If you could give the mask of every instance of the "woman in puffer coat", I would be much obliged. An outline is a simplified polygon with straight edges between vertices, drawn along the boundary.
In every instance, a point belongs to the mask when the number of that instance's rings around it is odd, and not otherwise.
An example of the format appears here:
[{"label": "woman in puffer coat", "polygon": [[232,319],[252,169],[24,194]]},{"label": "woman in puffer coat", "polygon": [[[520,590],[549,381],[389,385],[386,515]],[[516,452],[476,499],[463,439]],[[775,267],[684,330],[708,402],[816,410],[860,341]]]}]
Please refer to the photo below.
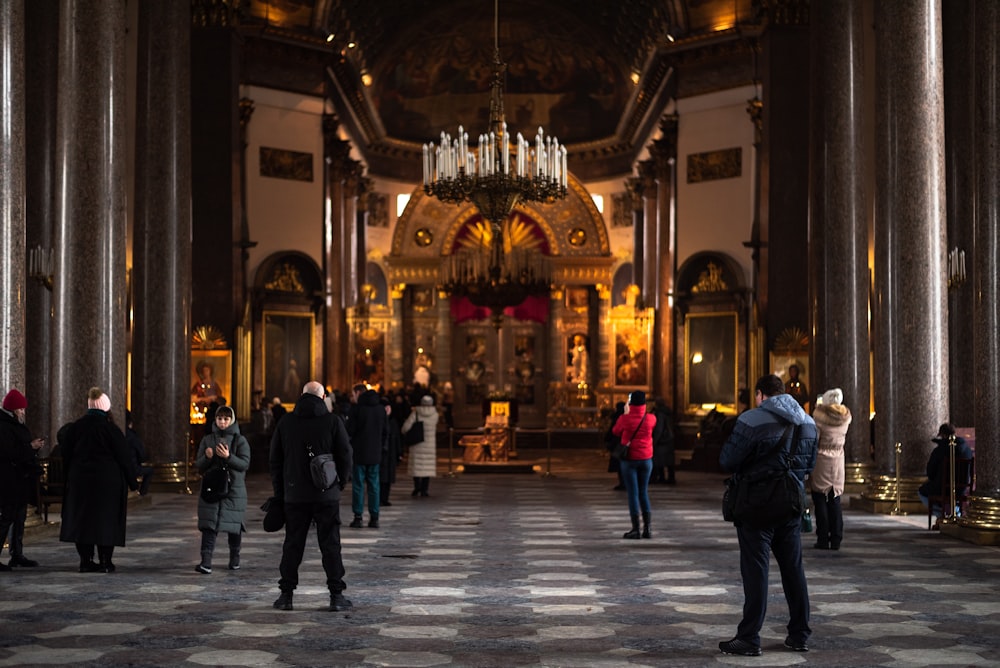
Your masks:
[{"label": "woman in puffer coat", "polygon": [[[620,460],[620,466],[625,484],[631,521],[631,529],[623,534],[624,539],[651,538],[650,520],[651,510],[648,492],[648,484],[652,468],[653,447],[652,434],[656,424],[657,416],[646,412],[646,397],[643,391],[635,390],[630,395],[622,416],[617,420],[612,428],[612,433],[619,438],[622,444],[629,444],[628,454]],[[639,531],[639,516],[641,510],[644,530]]]},{"label": "woman in puffer coat", "polygon": [[432,395],[425,395],[403,423],[401,430],[405,435],[413,427],[418,419],[423,429],[423,440],[409,447],[408,462],[408,471],[414,482],[414,488],[410,496],[428,497],[429,479],[436,476],[436,433],[439,416]]},{"label": "woman in puffer coat", "polygon": [[841,503],[845,482],[845,462],[844,447],[847,430],[853,418],[848,408],[842,404],[843,394],[838,387],[825,392],[813,415],[819,434],[816,465],[809,478],[809,485],[813,502],[816,525],[817,542],[814,547],[818,549],[839,549],[843,536],[843,521]]},{"label": "woman in puffer coat", "polygon": [[217,410],[211,434],[205,436],[200,443],[196,465],[203,477],[210,469],[223,466],[228,467],[230,480],[229,495],[217,502],[208,502],[199,496],[198,505],[198,527],[201,532],[201,561],[195,568],[196,572],[207,574],[212,573],[212,558],[217,536],[221,532],[228,533],[229,557],[228,569],[236,570],[240,569],[240,551],[242,534],[245,530],[244,519],[247,503],[245,476],[250,464],[250,447],[246,439],[242,436],[232,408],[228,406],[222,406]]}]

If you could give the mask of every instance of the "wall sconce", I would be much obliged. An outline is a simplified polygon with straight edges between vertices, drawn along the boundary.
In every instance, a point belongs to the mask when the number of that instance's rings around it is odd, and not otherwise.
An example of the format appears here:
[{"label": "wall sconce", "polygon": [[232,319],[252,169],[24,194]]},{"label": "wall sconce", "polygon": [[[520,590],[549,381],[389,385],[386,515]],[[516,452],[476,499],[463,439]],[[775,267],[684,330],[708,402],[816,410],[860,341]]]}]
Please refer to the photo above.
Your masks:
[{"label": "wall sconce", "polygon": [[52,292],[54,277],[54,250],[37,246],[29,249],[28,266],[28,277],[36,280],[48,290]]},{"label": "wall sconce", "polygon": [[948,284],[948,288],[957,288],[965,283],[967,277],[965,259],[965,250],[960,250],[957,246],[949,251],[947,260]]}]

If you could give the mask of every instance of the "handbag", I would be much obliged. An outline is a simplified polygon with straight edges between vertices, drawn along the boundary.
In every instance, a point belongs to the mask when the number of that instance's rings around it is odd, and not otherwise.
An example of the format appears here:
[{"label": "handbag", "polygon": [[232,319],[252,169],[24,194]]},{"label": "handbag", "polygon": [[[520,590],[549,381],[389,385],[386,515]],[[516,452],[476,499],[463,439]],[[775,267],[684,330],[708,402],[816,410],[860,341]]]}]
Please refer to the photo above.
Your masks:
[{"label": "handbag", "polygon": [[338,481],[338,476],[334,459],[331,453],[314,454],[311,444],[306,443],[307,451],[308,451],[310,476],[314,486],[321,491],[326,491],[333,487]]},{"label": "handbag", "polygon": [[424,434],[423,423],[419,420],[415,420],[410,428],[403,436],[403,441],[405,445],[410,446],[421,443],[424,439]]},{"label": "handbag", "polygon": [[[791,470],[791,460],[798,449],[797,428],[792,431],[793,446],[790,453],[783,457],[784,468],[777,470],[765,470],[743,475],[735,476],[727,481],[727,489],[724,495],[723,513],[724,519],[740,524],[744,523],[757,528],[766,528],[782,525],[795,518],[801,518],[806,507],[803,488]],[[783,447],[784,438],[782,438],[773,452]]]},{"label": "handbag", "polygon": [[813,530],[813,522],[811,512],[809,508],[806,508],[803,512],[801,518],[800,531],[803,533],[811,533]]},{"label": "handbag", "polygon": [[631,441],[635,438],[639,428],[645,420],[646,414],[644,414],[637,425],[632,435],[628,441],[624,443],[619,443],[615,445],[611,452],[612,456],[613,457],[620,460],[628,459],[628,455]]},{"label": "handbag", "polygon": [[266,513],[262,523],[263,527],[266,532],[277,532],[285,525],[284,506],[283,500],[272,496],[260,507]]},{"label": "handbag", "polygon": [[202,476],[202,485],[200,496],[206,503],[216,503],[229,496],[231,482],[228,469],[224,464],[220,466],[211,468]]}]

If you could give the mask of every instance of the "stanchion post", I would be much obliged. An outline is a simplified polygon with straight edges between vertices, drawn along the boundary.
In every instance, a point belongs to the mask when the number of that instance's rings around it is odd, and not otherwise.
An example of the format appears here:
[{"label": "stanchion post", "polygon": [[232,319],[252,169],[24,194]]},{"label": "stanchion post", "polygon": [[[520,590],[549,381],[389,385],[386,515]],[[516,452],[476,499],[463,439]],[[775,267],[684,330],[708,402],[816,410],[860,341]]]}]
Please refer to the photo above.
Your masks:
[{"label": "stanchion post", "polygon": [[546,435],[547,451],[547,459],[546,470],[543,476],[546,477],[555,477],[551,470],[551,430],[547,428],[545,430]]},{"label": "stanchion post", "polygon": [[896,502],[895,506],[891,512],[892,515],[905,515],[901,508],[901,491],[900,487],[901,475],[900,471],[901,463],[901,457],[902,445],[900,441],[895,444],[896,493]]},{"label": "stanchion post", "polygon": [[185,486],[184,490],[186,494],[193,494],[190,484],[190,472],[191,450],[191,443],[190,432],[186,432],[185,459],[185,475],[184,473]]},{"label": "stanchion post", "polygon": [[950,501],[949,512],[946,514],[943,513],[943,518],[951,517],[951,521],[955,521],[956,493],[956,483],[955,470],[956,462],[955,458],[956,436],[953,434],[949,436],[950,466],[950,480],[949,484],[950,492]]},{"label": "stanchion post", "polygon": [[449,432],[448,453],[448,466],[447,477],[454,477],[453,464],[453,451],[454,431],[454,427],[449,427],[448,432]]}]

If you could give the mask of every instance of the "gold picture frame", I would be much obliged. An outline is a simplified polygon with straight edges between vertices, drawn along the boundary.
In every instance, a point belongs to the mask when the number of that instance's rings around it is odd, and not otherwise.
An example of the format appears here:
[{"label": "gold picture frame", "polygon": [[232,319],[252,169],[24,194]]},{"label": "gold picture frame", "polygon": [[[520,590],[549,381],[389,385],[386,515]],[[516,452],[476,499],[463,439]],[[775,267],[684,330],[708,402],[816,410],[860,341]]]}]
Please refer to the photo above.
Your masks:
[{"label": "gold picture frame", "polygon": [[314,355],[314,318],[312,313],[265,311],[263,315],[263,350],[264,354],[263,375],[264,396],[269,400],[274,397],[278,397],[281,403],[290,409],[301,395],[304,384],[313,376]]},{"label": "gold picture frame", "polygon": [[611,367],[614,373],[613,384],[616,389],[649,389],[651,373],[650,352],[652,348],[652,340],[650,328],[635,327],[634,320],[623,320],[613,322],[613,346],[611,346]]},{"label": "gold picture frame", "polygon": [[697,411],[709,406],[735,409],[738,396],[738,316],[736,312],[689,313],[685,320],[685,401],[690,411]]}]

